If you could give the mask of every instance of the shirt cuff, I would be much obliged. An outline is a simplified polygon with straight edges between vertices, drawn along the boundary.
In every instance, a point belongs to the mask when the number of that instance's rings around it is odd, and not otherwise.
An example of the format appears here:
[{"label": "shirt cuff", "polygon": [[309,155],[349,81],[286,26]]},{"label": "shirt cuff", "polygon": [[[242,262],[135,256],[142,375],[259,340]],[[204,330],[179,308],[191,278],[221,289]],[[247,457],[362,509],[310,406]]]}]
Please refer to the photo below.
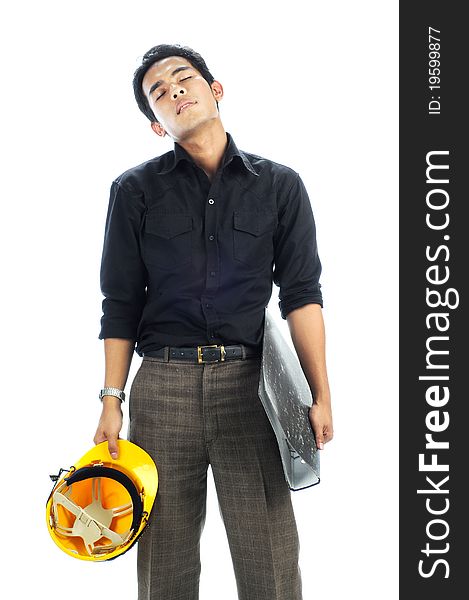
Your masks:
[{"label": "shirt cuff", "polygon": [[279,306],[282,319],[286,320],[288,313],[295,309],[310,303],[318,304],[323,308],[323,301],[321,293],[313,295],[306,296],[289,301],[279,301]]},{"label": "shirt cuff", "polygon": [[125,323],[112,322],[110,323],[103,323],[99,334],[98,339],[115,338],[129,339],[135,341],[137,338],[136,332],[136,328],[130,325]]}]

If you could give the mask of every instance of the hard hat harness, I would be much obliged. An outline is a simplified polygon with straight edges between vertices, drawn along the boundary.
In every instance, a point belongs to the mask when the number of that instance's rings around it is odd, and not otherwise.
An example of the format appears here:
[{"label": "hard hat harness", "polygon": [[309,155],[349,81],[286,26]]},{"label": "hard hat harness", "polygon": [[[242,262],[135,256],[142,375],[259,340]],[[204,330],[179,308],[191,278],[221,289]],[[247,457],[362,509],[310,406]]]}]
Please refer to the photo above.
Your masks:
[{"label": "hard hat harness", "polygon": [[[108,553],[117,547],[130,541],[137,531],[141,520],[144,514],[142,497],[143,491],[139,493],[131,479],[121,471],[97,464],[92,466],[83,467],[75,471],[69,476],[52,492],[52,506],[53,526],[58,534],[68,536],[77,536],[82,538],[86,549],[90,556],[103,553]],[[118,507],[106,509],[101,503],[101,478],[113,479],[122,485],[130,495],[131,502]],[[72,490],[72,485],[88,479],[92,479],[92,503],[83,508],[75,503],[70,497]],[[133,511],[133,517],[130,529],[123,534],[112,531],[110,527],[112,520],[116,517],[124,516]],[[59,524],[58,505],[62,506],[76,517],[72,527],[64,527]],[[112,544],[95,546],[95,543],[104,537],[110,540]],[[67,491],[62,491],[67,487]]]}]

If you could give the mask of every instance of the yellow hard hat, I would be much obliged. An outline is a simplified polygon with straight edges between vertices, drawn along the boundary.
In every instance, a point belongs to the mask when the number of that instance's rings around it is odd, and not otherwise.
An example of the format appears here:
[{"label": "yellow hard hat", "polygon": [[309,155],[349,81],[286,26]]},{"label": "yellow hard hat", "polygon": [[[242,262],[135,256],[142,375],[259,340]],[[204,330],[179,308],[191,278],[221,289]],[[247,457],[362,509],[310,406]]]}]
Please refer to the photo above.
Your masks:
[{"label": "yellow hard hat", "polygon": [[95,446],[84,455],[65,475],[60,476],[65,470],[61,469],[57,476],[50,477],[57,481],[46,503],[46,517],[48,530],[52,538],[59,548],[71,556],[82,560],[101,561],[113,559],[130,549],[142,533],[148,522],[158,489],[158,474],[156,465],[150,455],[139,446],[127,440],[118,439],[118,459],[112,459],[108,451],[108,442],[103,442]]}]

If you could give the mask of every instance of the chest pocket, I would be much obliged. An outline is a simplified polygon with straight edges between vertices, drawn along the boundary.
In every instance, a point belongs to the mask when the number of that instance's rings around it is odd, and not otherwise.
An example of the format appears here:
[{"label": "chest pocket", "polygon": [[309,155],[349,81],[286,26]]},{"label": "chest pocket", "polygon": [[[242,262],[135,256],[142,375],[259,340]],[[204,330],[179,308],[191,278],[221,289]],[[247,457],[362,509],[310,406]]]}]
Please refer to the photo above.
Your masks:
[{"label": "chest pocket", "polygon": [[179,214],[158,214],[148,213],[145,222],[144,249],[144,259],[146,264],[154,266],[164,270],[171,270],[191,263],[192,249],[192,237],[193,223],[191,215]]},{"label": "chest pocket", "polygon": [[273,261],[274,256],[273,243],[273,234],[278,222],[276,213],[272,212],[264,212],[246,211],[234,211],[233,218],[233,253],[234,259],[250,266],[262,268],[266,266],[269,261]]}]

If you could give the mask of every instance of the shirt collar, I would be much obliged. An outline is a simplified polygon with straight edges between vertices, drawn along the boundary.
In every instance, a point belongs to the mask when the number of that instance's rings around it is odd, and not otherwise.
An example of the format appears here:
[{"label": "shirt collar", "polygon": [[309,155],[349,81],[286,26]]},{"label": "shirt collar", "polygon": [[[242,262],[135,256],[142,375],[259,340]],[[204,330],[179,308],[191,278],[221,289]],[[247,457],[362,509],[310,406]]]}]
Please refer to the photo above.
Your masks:
[{"label": "shirt collar", "polygon": [[[233,138],[229,132],[226,133],[228,144],[225,151],[222,164],[222,169],[224,169],[236,156],[240,158],[245,168],[254,175],[258,177],[258,174],[245,154],[237,148]],[[190,155],[181,145],[174,141],[174,150],[169,152],[169,159],[168,166],[159,171],[159,174],[166,174],[172,171],[181,160],[185,160],[194,163],[193,159]]]}]

